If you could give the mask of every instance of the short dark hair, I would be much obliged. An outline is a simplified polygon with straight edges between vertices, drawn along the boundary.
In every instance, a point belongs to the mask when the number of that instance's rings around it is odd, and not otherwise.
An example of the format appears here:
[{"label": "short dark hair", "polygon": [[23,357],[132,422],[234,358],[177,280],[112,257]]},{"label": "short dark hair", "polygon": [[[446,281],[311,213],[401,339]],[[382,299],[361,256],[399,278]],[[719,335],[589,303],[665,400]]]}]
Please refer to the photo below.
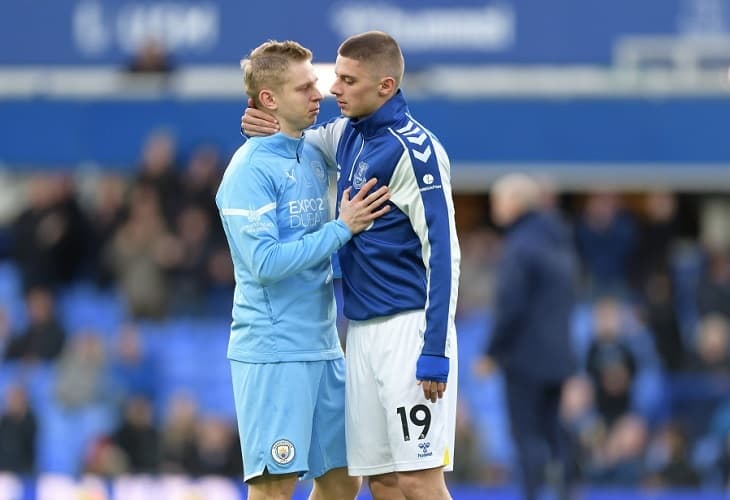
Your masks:
[{"label": "short dark hair", "polygon": [[340,45],[337,53],[341,56],[367,63],[374,63],[373,67],[383,72],[382,76],[390,76],[394,78],[398,87],[401,83],[404,70],[404,59],[400,48],[397,42],[393,37],[382,31],[371,31],[351,36]]}]

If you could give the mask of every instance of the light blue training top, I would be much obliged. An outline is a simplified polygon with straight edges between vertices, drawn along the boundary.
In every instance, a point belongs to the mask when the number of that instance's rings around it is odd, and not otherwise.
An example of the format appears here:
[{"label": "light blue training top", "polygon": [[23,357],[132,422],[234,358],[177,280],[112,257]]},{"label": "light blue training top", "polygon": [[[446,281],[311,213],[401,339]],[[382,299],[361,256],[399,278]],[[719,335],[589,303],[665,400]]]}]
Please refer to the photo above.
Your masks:
[{"label": "light blue training top", "polygon": [[215,198],[233,259],[236,286],[233,301],[231,334],[228,349],[228,358],[242,362],[261,363],[336,359],[343,355],[335,325],[336,313],[332,281],[331,255],[351,239],[351,232],[342,221],[330,221],[328,189],[329,181],[325,159],[315,148],[298,139],[279,133],[271,136],[251,138],[233,154]]}]

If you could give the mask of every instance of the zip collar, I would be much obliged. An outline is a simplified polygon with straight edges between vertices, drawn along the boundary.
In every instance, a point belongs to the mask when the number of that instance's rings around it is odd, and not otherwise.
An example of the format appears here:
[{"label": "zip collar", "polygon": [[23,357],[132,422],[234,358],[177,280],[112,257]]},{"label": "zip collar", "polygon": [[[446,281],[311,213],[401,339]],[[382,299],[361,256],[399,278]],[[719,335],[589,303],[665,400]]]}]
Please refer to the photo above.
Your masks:
[{"label": "zip collar", "polygon": [[395,95],[387,101],[377,110],[372,114],[366,117],[359,119],[351,119],[350,121],[355,130],[367,139],[384,133],[385,129],[398,123],[403,120],[408,112],[407,104],[404,96],[400,88]]},{"label": "zip collar", "polygon": [[304,138],[303,134],[300,138],[293,138],[281,132],[278,132],[272,135],[264,137],[255,137],[251,139],[257,142],[261,142],[267,149],[278,155],[286,158],[295,159],[299,162],[301,157],[304,144]]}]

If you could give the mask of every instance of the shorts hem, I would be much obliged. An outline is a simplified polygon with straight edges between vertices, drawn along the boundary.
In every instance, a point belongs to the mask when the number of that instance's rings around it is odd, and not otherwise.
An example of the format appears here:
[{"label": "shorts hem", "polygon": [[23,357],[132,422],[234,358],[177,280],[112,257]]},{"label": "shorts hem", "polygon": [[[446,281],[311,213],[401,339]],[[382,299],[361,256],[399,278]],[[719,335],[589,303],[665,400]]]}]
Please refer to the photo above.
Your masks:
[{"label": "shorts hem", "polygon": [[342,464],[337,464],[329,465],[314,472],[310,470],[306,472],[299,478],[303,480],[316,479],[324,475],[332,470],[340,468],[347,468],[347,462],[340,463]]},{"label": "shorts hem", "polygon": [[416,462],[405,462],[391,463],[374,466],[367,466],[363,467],[353,466],[348,466],[348,474],[351,476],[371,476],[394,472],[403,472],[416,471],[437,468],[441,467],[444,472],[448,472],[453,470],[453,464],[444,465],[442,462],[414,461]]},{"label": "shorts hem", "polygon": [[[269,469],[268,474],[271,476],[280,476],[292,474],[297,474],[297,479],[301,479],[303,475],[308,472],[305,470],[297,470],[282,472],[272,472]],[[243,479],[244,483],[246,483],[251,480],[260,477],[264,476],[264,470],[268,467],[264,466],[261,470],[256,471],[249,474],[245,474]]]}]

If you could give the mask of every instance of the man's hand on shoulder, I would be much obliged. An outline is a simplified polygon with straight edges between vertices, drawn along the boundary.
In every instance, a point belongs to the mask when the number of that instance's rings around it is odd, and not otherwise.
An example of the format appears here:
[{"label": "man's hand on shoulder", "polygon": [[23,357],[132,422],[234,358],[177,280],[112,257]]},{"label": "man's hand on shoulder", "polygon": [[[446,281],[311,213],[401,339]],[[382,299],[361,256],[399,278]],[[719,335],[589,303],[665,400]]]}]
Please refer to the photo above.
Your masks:
[{"label": "man's hand on shoulder", "polygon": [[264,111],[257,109],[254,104],[253,99],[249,98],[248,102],[248,106],[241,118],[241,130],[247,137],[264,136],[271,135],[279,131],[279,125],[277,119],[272,115]]}]

